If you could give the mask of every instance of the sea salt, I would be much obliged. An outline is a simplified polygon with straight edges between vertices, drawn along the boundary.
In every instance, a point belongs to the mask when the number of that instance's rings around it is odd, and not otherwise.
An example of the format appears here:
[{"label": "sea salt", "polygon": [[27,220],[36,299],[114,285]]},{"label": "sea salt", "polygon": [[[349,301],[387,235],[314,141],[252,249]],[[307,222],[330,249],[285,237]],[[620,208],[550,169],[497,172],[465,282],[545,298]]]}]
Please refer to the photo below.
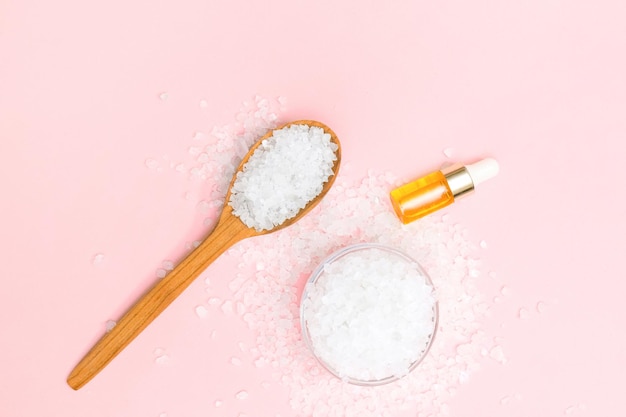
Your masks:
[{"label": "sea salt", "polygon": [[105,330],[106,332],[110,332],[117,324],[117,322],[113,320],[107,320],[105,324]]},{"label": "sea salt", "polygon": [[199,318],[204,319],[208,317],[208,310],[203,306],[196,306],[195,310],[196,314]]},{"label": "sea salt", "polygon": [[244,400],[248,399],[249,395],[249,394],[247,391],[243,390],[238,392],[237,392],[235,396],[237,400]]},{"label": "sea salt", "polygon": [[104,260],[105,258],[104,254],[100,253],[98,253],[94,255],[92,259],[92,263],[93,265],[97,265],[101,264]]},{"label": "sea salt", "polygon": [[[261,241],[251,239],[241,242],[227,253],[246,280],[237,284],[237,290],[225,293],[208,305],[216,311],[225,299],[233,299],[232,308],[239,300],[246,305],[247,324],[256,336],[249,344],[250,361],[273,375],[272,382],[264,381],[259,384],[265,390],[287,390],[293,414],[315,417],[384,417],[416,414],[435,417],[442,415],[453,393],[468,389],[459,380],[460,372],[468,372],[470,380],[487,358],[505,364],[505,350],[499,347],[492,351],[494,333],[505,327],[510,321],[483,332],[484,313],[474,308],[485,301],[490,307],[497,302],[485,294],[498,295],[499,301],[506,301],[498,290],[509,282],[487,266],[471,264],[470,256],[481,256],[480,246],[470,239],[454,215],[442,212],[441,216],[430,216],[408,225],[402,225],[388,207],[388,192],[400,183],[394,173],[369,170],[365,176],[344,162],[343,173],[316,210],[316,216],[306,216],[290,227]],[[375,242],[393,246],[409,254],[424,267],[435,284],[440,313],[438,332],[432,347],[417,369],[395,383],[365,389],[341,382],[320,366],[304,343],[299,324],[279,333],[277,323],[285,318],[297,324],[300,310],[298,301],[307,276],[329,254],[341,247],[358,242]],[[183,146],[180,162],[185,164],[190,190],[196,180],[202,181],[207,192],[198,197],[210,203],[209,211],[196,218],[197,227],[210,232],[222,207],[232,174],[251,145],[267,131],[276,127],[276,121],[290,118],[284,107],[287,100],[257,96],[243,104],[233,122],[213,127],[190,126],[197,131],[204,129],[205,136],[191,138],[188,129],[179,133],[190,141]],[[208,297],[214,297],[218,283],[209,280],[210,273],[204,274]],[[479,281],[467,273],[472,268],[481,270],[491,279]],[[221,343],[224,335],[208,327],[211,343]],[[202,152],[208,153],[211,161],[201,164],[196,158]],[[472,349],[460,354],[454,348],[460,344],[469,344]],[[207,293],[201,293],[196,304],[206,302]],[[206,217],[213,219],[213,223],[203,223]],[[189,250],[200,243],[186,244]],[[171,167],[172,175],[181,175]],[[187,146],[197,147],[188,152]]]},{"label": "sea salt", "polygon": [[335,153],[338,148],[331,140],[331,136],[318,127],[296,124],[277,130],[257,148],[237,176],[232,188],[229,204],[233,209],[233,213],[241,219],[246,225],[259,231],[272,229],[297,215],[306,205],[322,192],[323,186],[333,174],[332,169],[337,158]]},{"label": "sea salt", "polygon": [[347,253],[324,265],[323,271],[316,281],[308,285],[303,307],[304,317],[313,350],[318,357],[340,377],[360,381],[377,381],[394,376],[399,377],[406,375],[428,346],[434,332],[435,314],[435,299],[433,289],[419,266],[399,253],[375,247],[366,247]]}]

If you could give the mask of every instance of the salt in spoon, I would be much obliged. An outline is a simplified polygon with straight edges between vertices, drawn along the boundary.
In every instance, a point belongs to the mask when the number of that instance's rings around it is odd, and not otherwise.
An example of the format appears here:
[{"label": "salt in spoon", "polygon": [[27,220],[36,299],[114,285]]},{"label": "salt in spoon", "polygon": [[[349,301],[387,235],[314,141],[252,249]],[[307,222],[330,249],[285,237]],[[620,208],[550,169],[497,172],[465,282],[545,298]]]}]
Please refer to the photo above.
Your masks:
[{"label": "salt in spoon", "polygon": [[[339,169],[341,158],[341,148],[338,138],[330,128],[320,122],[309,120],[301,120],[286,124],[270,131],[254,144],[243,159],[231,181],[222,212],[214,229],[201,244],[131,307],[110,331],[106,333],[75,367],[67,378],[67,382],[70,387],[77,390],[86,384],[98,373],[162,312],[173,301],[218,257],[234,244],[246,238],[270,233],[291,225],[311,210],[324,196],[333,184]],[[258,231],[245,225],[233,212],[232,207],[228,204],[237,172],[242,171],[245,164],[262,142],[272,136],[274,131],[297,124],[318,127],[331,136],[331,141],[337,145],[336,158],[332,169],[333,173],[324,184],[321,192],[292,218],[269,230]]]}]

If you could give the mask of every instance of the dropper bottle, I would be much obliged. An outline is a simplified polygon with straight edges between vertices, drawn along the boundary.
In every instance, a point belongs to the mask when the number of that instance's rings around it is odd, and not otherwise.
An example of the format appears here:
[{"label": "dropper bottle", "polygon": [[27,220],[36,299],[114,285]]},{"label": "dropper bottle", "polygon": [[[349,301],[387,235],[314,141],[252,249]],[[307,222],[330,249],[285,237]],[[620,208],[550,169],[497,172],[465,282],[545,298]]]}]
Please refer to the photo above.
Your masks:
[{"label": "dropper bottle", "polygon": [[486,158],[475,163],[467,165],[456,164],[427,175],[393,190],[390,194],[392,205],[397,215],[403,223],[407,224],[453,203],[456,199],[472,193],[475,186],[497,175],[499,168],[497,161],[491,158]]}]

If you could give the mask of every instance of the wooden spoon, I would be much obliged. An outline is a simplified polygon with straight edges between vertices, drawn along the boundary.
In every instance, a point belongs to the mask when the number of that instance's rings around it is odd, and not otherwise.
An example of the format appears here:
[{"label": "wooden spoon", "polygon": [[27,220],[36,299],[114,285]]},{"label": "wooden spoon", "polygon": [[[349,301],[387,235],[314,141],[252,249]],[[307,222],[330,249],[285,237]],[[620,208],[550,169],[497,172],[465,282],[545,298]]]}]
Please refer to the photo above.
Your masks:
[{"label": "wooden spoon", "polygon": [[[339,169],[341,157],[341,150],[339,140],[331,129],[322,123],[310,120],[301,120],[285,124],[277,129],[296,124],[303,124],[322,128],[327,133],[331,135],[331,139],[338,147],[336,154],[337,158],[333,168],[334,173],[324,185],[322,192],[295,216],[270,230],[258,231],[245,225],[238,217],[233,214],[229,203],[232,187],[237,174],[233,176],[221,215],[214,229],[198,247],[132,306],[110,331],[104,335],[71,372],[67,379],[68,386],[76,390],[82,387],[96,375],[166,308],[174,300],[187,288],[196,277],[224,252],[233,245],[243,239],[276,231],[294,223],[316,206],[333,184]],[[274,131],[270,131],[254,144],[239,166],[237,172],[241,171],[244,165],[263,140],[272,136]]]}]

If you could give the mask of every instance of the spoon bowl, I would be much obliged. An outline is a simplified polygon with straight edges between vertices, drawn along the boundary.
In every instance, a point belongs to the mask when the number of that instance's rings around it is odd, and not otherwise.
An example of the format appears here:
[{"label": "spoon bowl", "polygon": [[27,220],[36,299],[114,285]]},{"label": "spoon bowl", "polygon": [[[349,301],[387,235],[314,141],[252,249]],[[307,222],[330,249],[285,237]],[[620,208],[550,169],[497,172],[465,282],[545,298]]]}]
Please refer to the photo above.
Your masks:
[{"label": "spoon bowl", "polygon": [[[171,272],[158,282],[130,308],[111,330],[102,337],[74,368],[67,379],[68,386],[76,390],[85,385],[114,358],[170,304],[216,259],[229,248],[243,239],[277,231],[298,221],[318,204],[332,186],[338,173],[341,159],[341,148],[337,135],[327,126],[314,120],[300,120],[288,123],[271,130],[253,145],[240,164],[230,184],[225,200],[224,207],[215,227],[200,245],[176,266]],[[331,136],[331,141],[338,147],[335,152],[336,158],[332,169],[333,173],[324,184],[321,192],[293,217],[268,230],[257,230],[246,225],[234,213],[229,203],[233,186],[238,172],[241,172],[252,155],[265,139],[270,138],[276,130],[298,124],[321,128],[326,133]]]}]

